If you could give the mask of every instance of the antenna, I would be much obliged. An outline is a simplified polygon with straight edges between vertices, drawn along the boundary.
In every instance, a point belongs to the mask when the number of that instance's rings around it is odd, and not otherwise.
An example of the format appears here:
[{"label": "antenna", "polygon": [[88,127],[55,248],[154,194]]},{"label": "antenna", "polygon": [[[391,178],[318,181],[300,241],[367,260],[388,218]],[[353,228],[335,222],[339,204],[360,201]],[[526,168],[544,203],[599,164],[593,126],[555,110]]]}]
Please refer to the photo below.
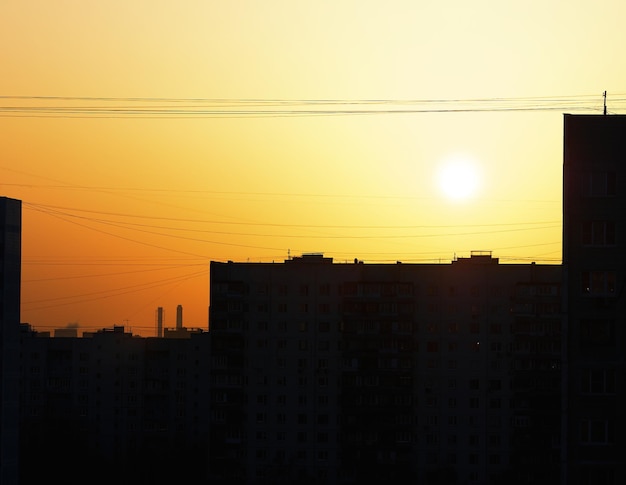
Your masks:
[{"label": "antenna", "polygon": [[606,89],[603,93],[604,102],[603,113],[605,115],[607,115],[607,103],[606,105],[607,97],[607,93]]}]

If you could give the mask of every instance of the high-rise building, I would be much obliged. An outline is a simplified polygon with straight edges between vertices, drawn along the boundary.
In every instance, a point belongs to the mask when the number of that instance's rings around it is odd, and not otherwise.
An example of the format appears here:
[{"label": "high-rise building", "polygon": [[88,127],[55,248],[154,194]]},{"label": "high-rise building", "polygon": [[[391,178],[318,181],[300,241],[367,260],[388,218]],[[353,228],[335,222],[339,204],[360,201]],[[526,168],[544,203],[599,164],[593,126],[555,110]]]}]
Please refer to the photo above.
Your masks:
[{"label": "high-rise building", "polygon": [[626,483],[626,414],[624,410],[626,403],[626,317],[625,283],[626,279],[626,116],[608,115],[564,115],[563,201],[563,259],[565,302],[568,317],[565,330],[564,375],[564,468],[563,483],[574,485],[605,485]]},{"label": "high-rise building", "polygon": [[0,483],[8,485],[17,484],[18,480],[18,434],[19,412],[19,343],[21,252],[21,201],[0,196],[0,392]]},{"label": "high-rise building", "polygon": [[557,265],[502,265],[488,253],[478,252],[449,264],[339,264],[316,253],[278,263],[211,263],[210,284],[211,385],[210,472],[212,483],[262,484],[273,483],[378,484],[388,480],[400,483],[509,483],[522,472],[533,483],[553,483],[559,472],[560,298],[561,267]]}]

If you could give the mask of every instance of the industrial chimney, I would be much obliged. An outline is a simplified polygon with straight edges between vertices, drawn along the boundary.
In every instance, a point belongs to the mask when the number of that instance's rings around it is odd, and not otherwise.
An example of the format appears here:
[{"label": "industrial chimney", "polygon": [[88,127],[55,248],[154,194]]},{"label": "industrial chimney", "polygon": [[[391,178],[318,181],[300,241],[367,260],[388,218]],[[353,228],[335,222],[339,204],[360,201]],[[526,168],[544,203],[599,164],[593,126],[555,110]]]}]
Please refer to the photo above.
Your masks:
[{"label": "industrial chimney", "polygon": [[183,309],[182,305],[178,305],[177,307],[176,314],[176,329],[179,330],[183,328]]},{"label": "industrial chimney", "polygon": [[163,308],[158,306],[157,311],[157,337],[160,338],[163,336]]}]

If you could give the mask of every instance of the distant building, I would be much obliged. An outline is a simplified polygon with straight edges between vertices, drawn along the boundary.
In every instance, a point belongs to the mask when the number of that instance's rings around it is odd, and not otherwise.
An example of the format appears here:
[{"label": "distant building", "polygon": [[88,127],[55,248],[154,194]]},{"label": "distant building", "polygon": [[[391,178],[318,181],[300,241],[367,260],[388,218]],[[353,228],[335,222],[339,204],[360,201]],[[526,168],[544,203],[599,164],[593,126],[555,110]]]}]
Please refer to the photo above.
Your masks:
[{"label": "distant building", "polygon": [[[488,253],[476,253],[448,264],[336,264],[321,255],[307,255],[280,263],[211,263],[210,288],[211,379],[210,472],[211,483],[326,483],[330,484],[399,483],[510,483],[522,470],[527,477],[558,477],[559,470],[561,267],[556,265],[502,265]],[[539,436],[543,440],[529,443],[528,436]]]},{"label": "distant building", "polygon": [[0,196],[0,392],[0,484],[5,485],[18,484],[18,440],[19,406],[19,357],[20,353],[19,342],[21,262],[21,201]]},{"label": "distant building", "polygon": [[574,485],[605,485],[626,483],[626,414],[624,410],[626,402],[626,360],[626,297],[624,292],[626,281],[626,116],[604,115],[564,115],[563,198],[563,259],[565,299],[568,317],[565,332],[564,385],[564,483]]},{"label": "distant building", "polygon": [[78,328],[72,327],[67,327],[65,328],[60,328],[54,329],[54,337],[57,338],[74,338],[78,337]]},{"label": "distant building", "polygon": [[21,391],[22,401],[20,419],[21,478],[24,483],[37,483],[43,480],[71,484],[92,483],[96,484],[142,482],[162,483],[178,481],[183,472],[185,480],[201,484],[207,476],[209,384],[208,380],[210,355],[209,334],[190,330],[185,338],[142,338],[133,335],[120,326],[93,332],[85,332],[82,338],[49,338],[49,334],[43,336],[24,324],[21,328]]}]

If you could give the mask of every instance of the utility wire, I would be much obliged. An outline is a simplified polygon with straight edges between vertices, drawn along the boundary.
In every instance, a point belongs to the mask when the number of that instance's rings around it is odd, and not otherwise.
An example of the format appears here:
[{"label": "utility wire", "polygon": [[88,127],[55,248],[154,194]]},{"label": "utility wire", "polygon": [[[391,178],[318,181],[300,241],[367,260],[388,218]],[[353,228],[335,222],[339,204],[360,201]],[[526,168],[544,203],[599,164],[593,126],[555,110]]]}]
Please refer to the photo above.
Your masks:
[{"label": "utility wire", "polygon": [[[228,117],[243,118],[378,115],[442,113],[548,111],[602,111],[602,104],[599,95],[576,95],[572,96],[446,99],[297,99],[193,98],[149,98],[46,96],[6,96],[0,96],[0,117],[119,118],[135,117],[150,118],[221,118]],[[626,109],[626,94],[615,94],[610,100],[612,110]],[[87,101],[89,105],[79,104]]]}]

